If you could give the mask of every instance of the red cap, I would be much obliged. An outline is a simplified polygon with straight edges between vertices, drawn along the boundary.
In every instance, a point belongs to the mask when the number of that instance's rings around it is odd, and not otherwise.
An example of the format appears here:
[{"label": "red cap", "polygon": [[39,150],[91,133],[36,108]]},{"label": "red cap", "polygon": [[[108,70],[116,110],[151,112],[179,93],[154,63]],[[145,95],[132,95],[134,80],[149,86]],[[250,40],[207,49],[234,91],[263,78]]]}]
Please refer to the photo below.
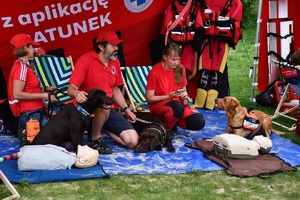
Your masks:
[{"label": "red cap", "polygon": [[106,30],[104,30],[100,32],[97,37],[97,42],[109,42],[110,44],[117,45],[123,42],[123,40],[119,39],[117,35],[114,31]]},{"label": "red cap", "polygon": [[34,47],[38,47],[40,44],[41,43],[34,42],[30,37],[28,34],[18,34],[16,35],[11,39],[10,44],[14,46],[14,50],[18,49],[19,48],[28,44],[32,44]]}]

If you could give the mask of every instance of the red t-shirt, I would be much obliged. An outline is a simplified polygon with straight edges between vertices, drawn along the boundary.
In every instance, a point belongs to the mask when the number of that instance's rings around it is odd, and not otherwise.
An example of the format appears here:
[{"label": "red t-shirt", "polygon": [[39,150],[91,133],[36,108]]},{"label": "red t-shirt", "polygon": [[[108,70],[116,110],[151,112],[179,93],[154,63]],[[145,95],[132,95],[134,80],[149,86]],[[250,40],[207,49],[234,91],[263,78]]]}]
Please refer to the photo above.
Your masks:
[{"label": "red t-shirt", "polygon": [[124,84],[121,74],[120,64],[119,60],[110,60],[106,68],[103,63],[99,61],[97,53],[92,51],[81,56],[77,61],[73,72],[68,83],[76,85],[79,89],[87,92],[92,89],[97,88],[101,89],[106,92],[107,96],[112,97],[113,93],[112,88],[115,86],[119,86]]},{"label": "red t-shirt", "polygon": [[179,86],[176,82],[174,76],[175,71],[173,69],[171,70],[165,70],[161,62],[153,66],[153,67],[149,73],[147,80],[147,84],[146,89],[149,90],[155,90],[155,95],[166,95],[179,89],[187,85],[187,81],[185,73],[185,69],[183,67],[184,73],[182,77],[181,83]]},{"label": "red t-shirt", "polygon": [[[26,84],[25,85],[24,92],[33,93],[41,93],[40,84],[39,80],[37,76],[34,71],[34,69],[27,64],[22,62],[21,60],[16,60],[13,66],[9,77],[8,84],[8,93],[9,99],[10,101],[14,100],[13,93],[13,84],[14,80],[20,80],[25,82]],[[20,112],[22,113],[34,110],[40,109],[45,107],[45,105],[42,99],[38,99],[34,100],[18,100],[21,104]]]}]

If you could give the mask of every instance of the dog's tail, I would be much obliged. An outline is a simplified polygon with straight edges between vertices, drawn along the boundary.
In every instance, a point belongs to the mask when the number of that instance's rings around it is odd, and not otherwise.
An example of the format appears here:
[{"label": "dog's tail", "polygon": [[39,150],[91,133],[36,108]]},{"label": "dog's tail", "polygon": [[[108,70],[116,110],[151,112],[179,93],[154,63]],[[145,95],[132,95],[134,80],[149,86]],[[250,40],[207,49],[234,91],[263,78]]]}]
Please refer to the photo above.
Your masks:
[{"label": "dog's tail", "polygon": [[281,135],[285,134],[285,132],[282,132],[272,128],[271,132],[276,134]]}]

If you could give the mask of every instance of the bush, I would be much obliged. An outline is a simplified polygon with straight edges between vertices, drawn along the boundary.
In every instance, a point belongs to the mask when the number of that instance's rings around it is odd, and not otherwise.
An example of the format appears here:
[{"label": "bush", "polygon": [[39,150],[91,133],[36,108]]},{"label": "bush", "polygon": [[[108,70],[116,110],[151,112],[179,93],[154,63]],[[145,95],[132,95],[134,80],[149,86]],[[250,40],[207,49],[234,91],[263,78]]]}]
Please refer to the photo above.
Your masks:
[{"label": "bush", "polygon": [[257,24],[257,20],[258,8],[259,0],[241,0],[243,5],[243,27],[247,29],[251,29],[256,28]]}]

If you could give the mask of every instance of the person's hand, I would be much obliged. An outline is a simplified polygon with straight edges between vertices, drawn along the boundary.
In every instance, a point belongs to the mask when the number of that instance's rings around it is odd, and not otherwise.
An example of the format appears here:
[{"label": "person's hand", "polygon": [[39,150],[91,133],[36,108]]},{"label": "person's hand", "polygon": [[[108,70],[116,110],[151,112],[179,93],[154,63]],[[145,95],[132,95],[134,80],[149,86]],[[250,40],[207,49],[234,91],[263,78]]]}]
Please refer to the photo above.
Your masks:
[{"label": "person's hand", "polygon": [[57,88],[53,86],[47,86],[43,89],[45,89],[45,92],[51,92]]},{"label": "person's hand", "polygon": [[87,97],[88,93],[84,91],[77,91],[77,93],[75,93],[74,98],[75,96],[75,100],[79,103],[83,103],[87,101]]},{"label": "person's hand", "polygon": [[182,92],[178,92],[174,91],[169,93],[170,98],[179,97],[180,97]]},{"label": "person's hand", "polygon": [[181,98],[186,95],[187,95],[186,90],[184,89],[179,89],[176,91],[170,92],[169,95],[171,98],[177,97],[181,97]]},{"label": "person's hand", "polygon": [[189,101],[189,99],[188,95],[183,96],[182,97],[181,96],[182,100],[183,105],[188,105]]},{"label": "person's hand", "polygon": [[50,95],[50,101],[53,102],[57,102],[58,101],[55,95]]},{"label": "person's hand", "polygon": [[126,109],[125,112],[125,114],[129,122],[134,123],[136,122],[136,116],[133,112],[132,113],[130,109]]},{"label": "person's hand", "polygon": [[49,100],[52,102],[57,102],[58,101],[55,95],[50,95],[50,100],[49,98],[49,93],[44,92],[43,94],[42,92],[42,99],[45,100]]}]

